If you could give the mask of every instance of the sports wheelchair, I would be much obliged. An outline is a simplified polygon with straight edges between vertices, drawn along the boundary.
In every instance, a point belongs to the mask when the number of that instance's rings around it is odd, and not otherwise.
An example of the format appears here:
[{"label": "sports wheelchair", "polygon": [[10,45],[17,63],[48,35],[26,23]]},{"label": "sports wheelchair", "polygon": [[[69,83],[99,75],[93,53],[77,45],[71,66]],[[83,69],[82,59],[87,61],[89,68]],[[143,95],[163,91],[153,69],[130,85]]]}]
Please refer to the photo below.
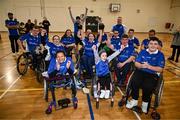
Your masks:
[{"label": "sports wheelchair", "polygon": [[[50,101],[50,102],[47,109],[46,109],[45,113],[47,114],[51,114],[52,113],[52,109],[53,105],[56,111],[57,110],[63,108],[68,107],[68,103],[69,105],[71,101],[69,98],[67,98],[60,100],[56,101],[56,97],[55,92],[56,88],[63,88],[70,87],[72,91],[72,101],[74,109],[76,109],[78,106],[78,100],[76,96],[77,91],[74,78],[73,76],[75,75],[58,75],[52,78],[49,78],[48,74],[46,73],[48,72],[44,72],[43,74],[44,80],[44,96],[47,102],[48,100],[48,90],[50,89],[52,97],[52,101]],[[58,106],[57,104],[58,102]]]},{"label": "sports wheelchair", "polygon": [[[159,76],[158,83],[157,81],[157,86],[154,88],[153,93],[151,96],[151,100],[149,101],[148,108],[148,112],[150,107],[151,108],[153,109],[152,110],[151,117],[156,120],[158,120],[162,117],[160,117],[160,113],[157,112],[157,109],[160,104],[163,92],[164,82],[163,78],[163,74],[161,73]],[[118,106],[121,107],[124,105],[126,105],[128,100],[131,95],[131,82],[133,77],[134,71],[133,71],[131,75],[130,74],[129,78],[126,88],[125,93],[122,97],[122,99],[118,102]],[[136,106],[132,108],[132,110],[138,113],[142,113],[141,110],[142,109]],[[151,101],[154,94],[154,102],[153,106],[151,106]]]},{"label": "sports wheelchair", "polygon": [[[96,100],[96,109],[99,109],[99,105],[100,107],[99,103],[100,99],[99,101],[100,97],[101,86],[98,85],[97,80],[98,79],[96,75],[96,79],[93,79],[91,90],[92,97],[93,96]],[[114,100],[113,96],[115,95],[115,87],[114,82],[111,76],[111,73],[110,75],[111,79],[110,86],[110,98],[109,99],[111,100],[110,105],[112,108],[114,105]]]},{"label": "sports wheelchair", "polygon": [[[18,57],[17,62],[17,70],[20,75],[25,75],[27,73],[28,67],[29,67],[34,70],[35,70],[36,74],[36,77],[37,81],[41,83],[42,81],[42,77],[41,73],[45,71],[46,66],[45,63],[45,58],[44,60],[46,52],[47,51],[43,51],[43,53],[39,53],[41,52],[37,53],[37,52],[35,53],[34,53],[36,57],[36,61],[36,65],[32,65],[35,64],[34,62],[33,64],[33,58],[34,60],[32,53],[30,52],[23,53]],[[39,49],[38,47],[37,49]]]}]

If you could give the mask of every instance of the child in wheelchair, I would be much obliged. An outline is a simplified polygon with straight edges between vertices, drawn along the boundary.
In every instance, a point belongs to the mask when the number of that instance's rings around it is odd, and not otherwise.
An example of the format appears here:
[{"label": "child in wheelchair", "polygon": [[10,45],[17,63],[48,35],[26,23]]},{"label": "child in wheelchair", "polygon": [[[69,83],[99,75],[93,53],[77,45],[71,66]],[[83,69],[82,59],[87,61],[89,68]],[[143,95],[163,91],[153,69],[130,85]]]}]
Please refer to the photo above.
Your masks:
[{"label": "child in wheelchair", "polygon": [[163,53],[158,50],[158,38],[154,37],[151,37],[148,45],[148,49],[144,50],[141,51],[135,61],[135,65],[137,69],[135,71],[130,82],[131,83],[129,87],[131,88],[131,93],[132,99],[129,101],[127,101],[126,107],[130,109],[138,105],[139,91],[140,88],[142,88],[142,112],[147,113],[148,113],[148,109],[150,104],[152,93],[155,88],[157,84],[158,78],[158,73],[161,73],[164,67],[165,63],[164,57]]},{"label": "child in wheelchair", "polygon": [[[73,80],[74,70],[74,65],[71,58],[66,56],[64,51],[57,51],[56,56],[56,57],[51,59],[49,67],[47,72],[42,75],[46,78],[45,79],[46,83],[49,82],[49,85],[48,86],[44,86],[46,87],[46,92],[45,90],[46,95],[45,97],[49,97],[47,96],[48,92],[48,87],[50,88],[53,100],[50,103],[46,111],[47,114],[50,114],[52,111],[52,106],[56,106],[54,107],[57,108],[56,101],[55,92],[55,88],[66,87],[70,87],[72,91],[72,99],[73,105],[76,110],[77,106],[76,89],[74,78]],[[65,101],[70,100],[63,99],[58,101],[60,107],[63,103],[61,102]],[[67,105],[71,102],[69,102],[65,104]],[[48,98],[44,98],[46,99]]]}]

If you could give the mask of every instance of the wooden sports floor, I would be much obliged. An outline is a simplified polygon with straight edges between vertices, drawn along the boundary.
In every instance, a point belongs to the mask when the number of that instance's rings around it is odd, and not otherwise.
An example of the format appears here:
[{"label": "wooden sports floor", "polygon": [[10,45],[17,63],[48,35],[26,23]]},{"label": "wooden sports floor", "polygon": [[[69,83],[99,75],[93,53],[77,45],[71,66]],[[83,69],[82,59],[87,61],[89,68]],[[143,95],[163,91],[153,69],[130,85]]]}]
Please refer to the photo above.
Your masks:
[{"label": "wooden sports floor", "polygon": [[[36,81],[35,73],[29,69],[27,75],[21,76],[17,73],[16,66],[16,58],[12,56],[12,54],[10,51],[10,44],[7,32],[1,33],[2,39],[0,42],[0,119],[39,119],[48,119],[52,120],[55,119],[70,120],[68,119],[77,120],[91,120],[88,104],[87,97],[80,89],[77,94],[78,100],[78,107],[75,111],[73,107],[70,107],[56,111],[55,112],[54,108],[52,114],[48,115],[45,114],[45,111],[48,105],[48,104],[43,98],[43,86]],[[164,90],[161,103],[158,109],[161,115],[161,119],[166,119],[170,120],[174,119],[179,120],[180,118],[180,63],[178,64],[172,62],[167,61],[167,59],[170,55],[172,50],[171,51],[170,44],[173,37],[169,34],[156,34],[163,42],[163,51],[165,55],[166,59],[166,65],[164,71],[164,82],[165,80]],[[122,95],[118,90],[114,97],[115,103],[113,108],[110,107],[110,100],[101,100],[99,109],[96,109],[95,104],[95,99],[91,98],[91,102],[95,120],[117,120],[121,119],[123,120],[134,119],[132,120],[138,119],[140,120],[151,119],[150,114],[146,115],[144,114],[136,116],[132,111],[125,108],[126,107],[119,108],[117,104],[120,99],[121,99]],[[59,98],[70,97],[72,93],[68,90],[59,89],[61,90],[57,90],[57,95]],[[138,33],[134,35],[139,38],[141,41],[149,35],[142,33]],[[50,33],[50,39],[53,34],[58,34],[56,33]]]}]

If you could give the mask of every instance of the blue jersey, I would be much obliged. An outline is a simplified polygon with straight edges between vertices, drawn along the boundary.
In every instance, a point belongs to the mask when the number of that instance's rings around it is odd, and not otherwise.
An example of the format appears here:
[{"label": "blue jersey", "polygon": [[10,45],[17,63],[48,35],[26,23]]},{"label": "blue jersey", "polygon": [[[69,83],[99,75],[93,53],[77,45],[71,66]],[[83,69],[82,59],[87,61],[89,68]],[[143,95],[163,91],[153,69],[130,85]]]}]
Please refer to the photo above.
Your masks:
[{"label": "blue jersey", "polygon": [[73,36],[69,37],[65,37],[61,39],[61,43],[64,43],[62,44],[67,45],[75,43],[75,40]]},{"label": "blue jersey", "polygon": [[48,41],[46,45],[49,47],[49,50],[51,58],[55,58],[56,52],[59,51],[64,51],[65,53],[65,48],[64,47],[60,45],[58,46],[53,43],[49,42]]},{"label": "blue jersey", "polygon": [[78,31],[78,27],[79,23],[75,22],[74,25],[74,35],[77,35]]},{"label": "blue jersey", "polygon": [[100,60],[96,65],[96,73],[98,77],[102,77],[108,74],[109,73],[110,73],[108,64],[108,60],[104,61]]},{"label": "blue jersey", "polygon": [[128,46],[126,47],[122,50],[118,56],[118,62],[122,62],[121,63],[127,60],[129,57],[134,56],[135,56],[134,49],[134,47],[132,46]]},{"label": "blue jersey", "polygon": [[134,36],[131,40],[130,37],[128,43],[129,45],[134,47],[134,45],[139,46],[140,46],[139,40],[135,37]]},{"label": "blue jersey", "polygon": [[89,57],[94,56],[94,55],[93,51],[92,46],[97,44],[97,40],[95,40],[91,42],[89,40],[85,39],[83,40],[84,48],[84,55],[89,56]]},{"label": "blue jersey", "polygon": [[147,39],[144,39],[141,44],[142,45],[144,45],[144,49],[147,49],[148,47],[149,41],[151,40]]},{"label": "blue jersey", "polygon": [[[107,34],[105,32],[102,36],[102,38],[101,42],[103,42],[107,40]],[[97,38],[98,40],[99,35],[98,33]]]},{"label": "blue jersey", "polygon": [[20,37],[21,42],[22,41],[26,41],[27,45],[26,48],[27,46],[27,51],[34,52],[37,46],[39,46],[41,44],[41,40],[40,36],[36,36],[36,37],[31,35],[31,33],[28,33]]},{"label": "blue jersey", "polygon": [[125,29],[123,25],[121,24],[116,24],[118,25],[114,25],[112,31],[118,31],[119,35],[120,39],[125,32]]},{"label": "blue jersey", "polygon": [[[11,26],[18,25],[20,23],[16,20],[10,19],[8,19],[5,21],[5,25]],[[19,29],[8,29],[10,37],[11,36],[18,36],[19,35],[18,30]]]},{"label": "blue jersey", "polygon": [[[141,51],[136,59],[136,62],[138,62],[142,64],[144,63],[142,62],[146,62],[152,66],[154,66],[164,68],[165,64],[164,54],[162,52],[158,51],[152,54],[151,55],[148,51],[148,48],[147,50],[143,50]],[[141,68],[142,71],[145,71],[152,74],[156,74],[156,72],[152,70],[145,68]]]},{"label": "blue jersey", "polygon": [[[66,75],[67,72],[68,74],[68,70],[66,66],[68,61],[72,62],[71,63],[69,70],[70,69],[73,73],[74,71],[74,66],[73,62],[71,58],[67,57],[64,62],[60,63],[60,68],[57,72],[58,75]],[[49,74],[57,70],[56,65],[56,59],[54,58],[52,58],[50,62],[48,70],[48,74]]]},{"label": "blue jersey", "polygon": [[114,47],[115,51],[116,50],[120,49],[120,37],[114,38],[116,37],[112,37],[111,39],[111,43]]}]

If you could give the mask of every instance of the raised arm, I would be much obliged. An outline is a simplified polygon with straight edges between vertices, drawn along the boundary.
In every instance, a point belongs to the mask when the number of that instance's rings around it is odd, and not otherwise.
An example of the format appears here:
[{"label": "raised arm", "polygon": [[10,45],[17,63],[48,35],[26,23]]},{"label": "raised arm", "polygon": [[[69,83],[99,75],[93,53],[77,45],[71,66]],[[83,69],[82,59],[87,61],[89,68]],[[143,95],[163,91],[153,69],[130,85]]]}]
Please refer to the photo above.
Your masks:
[{"label": "raised arm", "polygon": [[96,65],[100,59],[100,58],[96,49],[96,45],[93,45],[92,48],[94,53],[95,63]]},{"label": "raised arm", "polygon": [[87,17],[88,8],[84,8],[86,9],[85,12],[85,13],[82,19],[82,23],[83,25]]},{"label": "raised arm", "polygon": [[72,14],[71,7],[68,7],[69,12],[72,22],[75,23],[75,20]]},{"label": "raised arm", "polygon": [[120,54],[120,52],[122,51],[118,50],[117,51],[112,54],[113,55],[108,56],[107,61],[108,59],[108,63],[113,59]]}]

